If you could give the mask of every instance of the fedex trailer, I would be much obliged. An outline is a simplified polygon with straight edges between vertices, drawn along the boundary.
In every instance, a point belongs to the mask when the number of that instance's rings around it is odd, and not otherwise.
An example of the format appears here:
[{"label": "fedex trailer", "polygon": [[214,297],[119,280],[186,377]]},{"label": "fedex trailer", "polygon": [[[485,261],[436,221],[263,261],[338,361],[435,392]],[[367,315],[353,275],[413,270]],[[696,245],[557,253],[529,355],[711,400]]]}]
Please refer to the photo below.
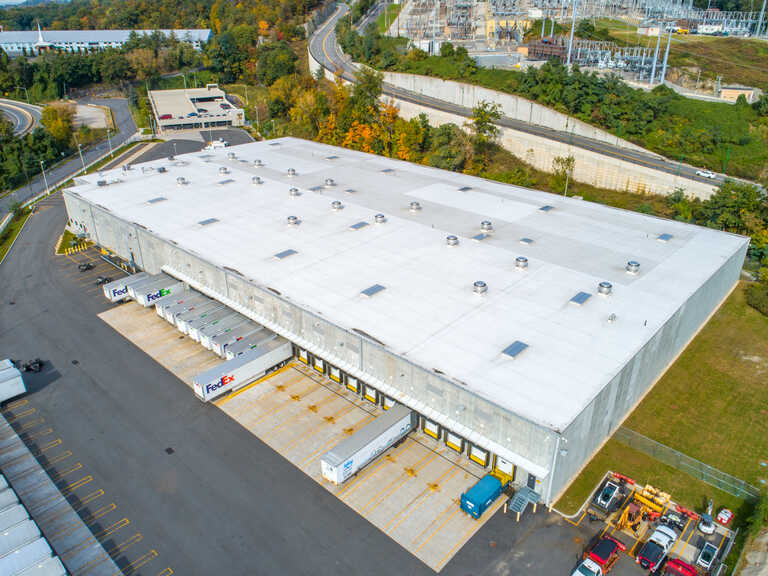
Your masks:
[{"label": "fedex trailer", "polygon": [[227,317],[218,322],[201,329],[200,332],[200,344],[208,350],[212,350],[212,339],[217,336],[225,333],[249,321],[247,318],[240,314],[233,312],[232,316]]},{"label": "fedex trailer", "polygon": [[200,333],[201,329],[216,323],[226,318],[234,313],[230,308],[222,305],[222,307],[213,311],[206,315],[194,320],[190,320],[187,324],[187,333],[195,342],[200,342]]},{"label": "fedex trailer", "polygon": [[251,337],[226,347],[225,352],[226,358],[229,360],[243,354],[252,349],[257,348],[278,337],[274,332],[265,329],[256,333]]},{"label": "fedex trailer", "polygon": [[128,293],[129,298],[136,299],[136,290],[152,284],[164,278],[169,278],[166,274],[161,273],[154,275],[149,275],[138,281],[132,282],[127,283]]},{"label": "fedex trailer", "polygon": [[159,315],[170,323],[175,325],[177,316],[183,313],[188,312],[205,303],[213,301],[208,297],[200,293],[194,292],[190,295],[185,295],[181,302],[177,304],[165,304],[156,308]]},{"label": "fedex trailer", "polygon": [[225,306],[217,301],[211,299],[211,300],[196,307],[187,312],[182,313],[176,316],[175,321],[176,326],[181,332],[185,334],[188,332],[188,328],[187,324],[192,321],[206,316],[215,311],[221,309]]},{"label": "fedex trailer", "polygon": [[343,440],[321,458],[321,469],[322,477],[336,485],[340,485],[350,477],[355,474],[379,455],[402,439],[413,429],[415,422],[415,413],[403,405],[397,404],[351,436]]},{"label": "fedex trailer", "polygon": [[251,350],[247,353],[221,364],[194,377],[193,384],[195,393],[203,402],[207,402],[231,390],[245,385],[284,365],[292,356],[292,344],[282,337],[271,341],[264,346]]},{"label": "fedex trailer", "polygon": [[225,351],[228,346],[247,338],[259,331],[264,330],[263,326],[252,321],[248,321],[239,326],[216,336],[211,339],[212,345],[211,350],[221,357],[225,357]]},{"label": "fedex trailer", "polygon": [[128,284],[142,281],[149,277],[148,273],[142,272],[136,274],[118,279],[103,285],[104,296],[112,303],[125,300],[129,299]]},{"label": "fedex trailer", "polygon": [[165,278],[159,279],[151,284],[144,285],[134,290],[137,303],[146,308],[153,305],[160,299],[170,295],[182,293],[185,289],[184,284],[178,280],[164,274]]}]

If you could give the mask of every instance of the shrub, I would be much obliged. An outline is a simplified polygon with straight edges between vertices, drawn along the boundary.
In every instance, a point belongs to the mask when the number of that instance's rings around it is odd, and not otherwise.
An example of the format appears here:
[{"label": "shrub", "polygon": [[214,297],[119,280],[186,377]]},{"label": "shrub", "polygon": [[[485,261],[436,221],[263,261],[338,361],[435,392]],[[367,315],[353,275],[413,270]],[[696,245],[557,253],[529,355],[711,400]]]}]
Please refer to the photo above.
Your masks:
[{"label": "shrub", "polygon": [[759,311],[764,315],[768,316],[768,286],[761,283],[754,283],[747,286],[745,293],[747,304]]}]

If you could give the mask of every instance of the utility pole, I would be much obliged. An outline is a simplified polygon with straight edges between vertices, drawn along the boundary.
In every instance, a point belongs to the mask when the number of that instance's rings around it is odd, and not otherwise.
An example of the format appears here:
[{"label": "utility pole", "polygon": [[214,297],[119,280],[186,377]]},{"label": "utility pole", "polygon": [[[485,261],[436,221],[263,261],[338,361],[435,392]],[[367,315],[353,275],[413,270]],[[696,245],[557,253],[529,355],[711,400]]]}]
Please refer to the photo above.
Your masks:
[{"label": "utility pole", "polygon": [[664,85],[668,59],[672,38],[672,30],[670,27],[669,31],[667,45],[665,51],[662,67],[661,78],[660,83]]},{"label": "utility pole", "polygon": [[77,139],[77,135],[73,134],[76,143],[83,168],[83,173],[85,173],[86,169],[86,167],[82,153],[81,146],[81,145]]},{"label": "utility pole", "polygon": [[109,128],[107,128],[107,134],[109,146],[110,154],[111,159],[113,156],[113,152],[112,147],[110,133],[111,135],[111,129]]},{"label": "utility pole", "polygon": [[577,0],[573,0],[572,11],[572,21],[570,33],[570,37],[568,46],[567,61],[567,67],[570,67],[571,64],[572,48],[576,24]]},{"label": "utility pole", "polygon": [[43,175],[46,192],[46,194],[50,194],[50,192],[44,166],[44,160],[41,159],[40,162],[42,173]]},{"label": "utility pole", "polygon": [[27,104],[30,104],[30,100],[27,88],[23,86],[16,86],[17,90],[19,89],[23,89],[25,92],[26,96]]},{"label": "utility pole", "polygon": [[651,74],[649,82],[649,86],[652,87],[655,79],[656,68],[658,59],[658,55],[660,47],[661,29],[657,38],[657,42],[654,55],[654,61],[653,59]]},{"label": "utility pole", "polygon": [[763,0],[762,7],[759,16],[757,27],[755,31],[755,36],[760,37],[762,29],[763,21],[765,12],[766,4],[766,0]]}]

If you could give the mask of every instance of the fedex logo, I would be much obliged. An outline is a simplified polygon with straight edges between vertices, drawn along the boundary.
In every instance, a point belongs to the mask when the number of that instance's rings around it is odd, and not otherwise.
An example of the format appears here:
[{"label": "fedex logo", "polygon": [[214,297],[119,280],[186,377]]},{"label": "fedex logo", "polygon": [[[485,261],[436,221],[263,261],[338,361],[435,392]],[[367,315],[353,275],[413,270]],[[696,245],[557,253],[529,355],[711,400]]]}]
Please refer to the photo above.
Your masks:
[{"label": "fedex logo", "polygon": [[226,386],[231,383],[235,380],[235,375],[225,375],[215,383],[206,385],[206,393],[209,394],[217,390]]},{"label": "fedex logo", "polygon": [[148,303],[158,299],[170,294],[170,290],[165,289],[161,289],[157,291],[158,292],[148,294],[146,295]]},{"label": "fedex logo", "polygon": [[124,288],[118,288],[114,289],[111,291],[112,295],[113,298],[126,295],[128,291],[127,287],[122,287]]}]

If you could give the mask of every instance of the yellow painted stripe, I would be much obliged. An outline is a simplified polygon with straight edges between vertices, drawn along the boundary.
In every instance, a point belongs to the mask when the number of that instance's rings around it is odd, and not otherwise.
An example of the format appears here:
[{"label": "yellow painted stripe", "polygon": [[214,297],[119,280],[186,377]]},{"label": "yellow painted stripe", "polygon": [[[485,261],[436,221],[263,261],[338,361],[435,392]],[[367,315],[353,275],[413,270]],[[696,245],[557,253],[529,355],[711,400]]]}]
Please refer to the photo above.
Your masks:
[{"label": "yellow painted stripe", "polygon": [[131,574],[136,570],[141,567],[158,557],[157,550],[151,549],[150,551],[143,555],[133,562],[125,567],[122,571],[115,574],[114,576],[127,576]]},{"label": "yellow painted stripe", "polygon": [[257,385],[287,370],[292,365],[288,364],[287,365],[266,375],[259,379],[235,391],[224,397],[213,402],[216,406],[220,406]]},{"label": "yellow painted stripe", "polygon": [[390,454],[388,459],[383,454],[378,457],[378,462],[369,467],[361,474],[349,481],[347,485],[339,491],[336,495],[340,499],[344,500],[341,496],[346,493],[346,496],[348,496],[361,485],[363,481],[375,474],[380,468],[388,462],[393,461],[396,456],[401,456],[415,446],[416,442],[407,438],[410,442],[405,442],[396,450],[395,454]]},{"label": "yellow painted stripe", "polygon": [[457,505],[454,512],[450,514],[436,530],[413,552],[415,553],[419,552],[441,529],[461,510]]},{"label": "yellow painted stripe", "polygon": [[419,494],[414,501],[424,496],[427,496],[420,500],[418,504],[414,506],[413,502],[390,521],[390,525],[404,510],[406,513],[398,522],[389,528],[385,527],[387,535],[393,531],[425,503],[429,500],[433,490],[429,486],[430,484],[439,486],[440,482],[446,482],[458,472],[461,470],[458,466],[450,465],[450,467],[433,482],[427,484],[428,487]]},{"label": "yellow painted stripe", "polygon": [[[383,488],[368,500],[364,506],[358,512],[365,517],[368,517],[365,513],[369,506],[378,500],[376,504],[371,509],[369,513],[376,509],[392,490],[406,481],[409,476],[405,469],[402,473],[391,481]],[[411,468],[415,473],[419,471],[437,457],[437,454],[428,450]],[[377,500],[384,494],[384,499]],[[425,459],[428,461],[424,463]]]}]

